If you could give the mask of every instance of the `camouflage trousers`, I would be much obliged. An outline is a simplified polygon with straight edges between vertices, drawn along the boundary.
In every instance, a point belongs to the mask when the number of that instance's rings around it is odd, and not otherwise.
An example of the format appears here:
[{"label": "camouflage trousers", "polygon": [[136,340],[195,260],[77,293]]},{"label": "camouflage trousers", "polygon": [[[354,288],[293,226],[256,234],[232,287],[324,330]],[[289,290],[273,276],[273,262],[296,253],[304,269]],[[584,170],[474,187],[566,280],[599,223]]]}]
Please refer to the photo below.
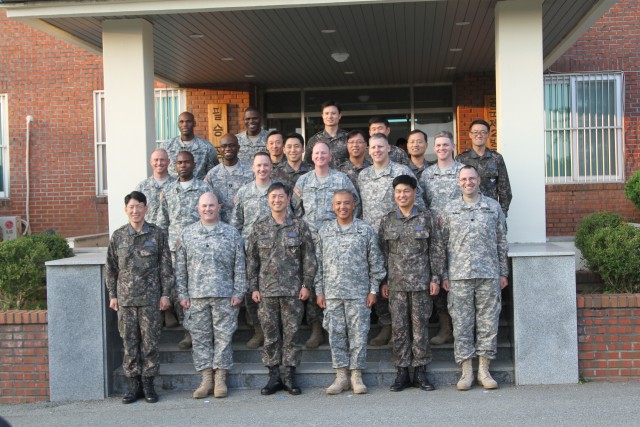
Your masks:
[{"label": "camouflage trousers", "polygon": [[428,325],[432,310],[432,301],[428,291],[412,291],[408,292],[396,291],[389,294],[389,304],[392,322],[392,334],[394,363],[396,367],[425,366],[431,362],[432,356],[429,342]]},{"label": "camouflage trousers", "polygon": [[291,366],[298,366],[301,346],[297,344],[298,331],[303,317],[304,307],[302,301],[297,297],[263,297],[259,305],[258,314],[264,334],[264,344],[262,350],[262,361],[265,366],[270,367],[278,365]]},{"label": "camouflage trousers", "polygon": [[230,369],[233,364],[233,354],[231,345],[233,335],[237,328],[238,307],[231,307],[231,298],[192,298],[190,309],[185,311],[184,327],[191,332],[193,345],[192,350],[195,369],[199,371],[209,368],[218,369]]},{"label": "camouflage trousers", "polygon": [[252,294],[250,291],[245,294],[244,301],[245,306],[246,310],[246,319],[248,324],[252,326],[259,325],[261,324],[258,313],[259,308],[257,303],[252,299]]},{"label": "camouflage trousers", "polygon": [[448,300],[447,296],[448,292],[444,291],[442,288],[436,297],[432,297],[433,302],[435,311],[439,315],[448,313],[447,304]]},{"label": "camouflage trousers", "polygon": [[158,346],[162,328],[162,315],[156,304],[147,306],[120,306],[117,312],[119,333],[123,340],[124,347],[123,368],[125,376],[130,377],[141,376],[154,376],[158,374],[160,360]]},{"label": "camouflage trousers", "polygon": [[317,305],[315,291],[311,291],[310,297],[305,303],[305,318],[308,325],[318,322],[322,323],[323,319],[323,310]]},{"label": "camouflage trousers", "polygon": [[367,340],[370,327],[370,317],[371,309],[366,306],[366,299],[345,300],[341,299],[326,299],[326,307],[324,311],[323,327],[328,332],[331,351],[333,368],[365,369],[366,365]]},{"label": "camouflage trousers", "polygon": [[[180,303],[179,297],[175,287],[170,296],[171,308],[170,306],[169,310],[173,310],[176,318],[181,325],[184,321],[184,310]],[[175,251],[171,251],[171,256],[173,269],[175,273],[176,260],[176,256]]]},{"label": "camouflage trousers", "polygon": [[378,318],[378,324],[384,326],[390,326],[392,323],[390,311],[389,306],[389,300],[382,298],[380,295],[375,305],[374,306],[375,312]]},{"label": "camouflage trousers", "polygon": [[[497,339],[499,319],[501,308],[501,290],[499,284],[499,279],[467,279],[469,280],[450,281],[450,288],[448,298],[448,308],[452,319],[454,340],[454,353],[456,363],[460,364],[465,360],[480,355],[490,359],[494,359],[497,351]],[[475,344],[474,341],[474,325],[475,327]]]}]

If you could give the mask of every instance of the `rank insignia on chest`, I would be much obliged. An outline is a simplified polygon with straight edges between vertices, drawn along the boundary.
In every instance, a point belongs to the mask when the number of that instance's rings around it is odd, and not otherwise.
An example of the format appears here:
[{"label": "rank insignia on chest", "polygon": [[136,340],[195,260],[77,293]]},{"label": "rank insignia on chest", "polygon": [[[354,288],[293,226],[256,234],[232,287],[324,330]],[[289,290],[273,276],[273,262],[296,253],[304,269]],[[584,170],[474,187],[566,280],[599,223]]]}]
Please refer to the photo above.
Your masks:
[{"label": "rank insignia on chest", "polygon": [[420,231],[424,230],[424,227],[422,226],[416,226],[415,229],[416,231]]},{"label": "rank insignia on chest", "polygon": [[295,233],[290,233],[289,232],[288,237],[297,237],[297,234]]},{"label": "rank insignia on chest", "polygon": [[145,243],[145,247],[152,247],[154,246],[154,242],[152,241],[146,241]]}]

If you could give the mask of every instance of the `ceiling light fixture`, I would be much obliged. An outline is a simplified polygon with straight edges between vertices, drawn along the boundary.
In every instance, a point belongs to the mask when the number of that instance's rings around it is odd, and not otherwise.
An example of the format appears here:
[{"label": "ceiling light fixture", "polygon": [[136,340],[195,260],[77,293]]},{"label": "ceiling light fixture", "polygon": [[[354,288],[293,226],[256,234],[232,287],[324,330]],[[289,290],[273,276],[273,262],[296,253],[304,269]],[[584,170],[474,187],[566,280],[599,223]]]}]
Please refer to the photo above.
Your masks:
[{"label": "ceiling light fixture", "polygon": [[234,61],[234,58],[232,57],[224,57],[220,59],[223,61]]},{"label": "ceiling light fixture", "polygon": [[336,32],[336,30],[334,29],[325,29],[321,30],[321,33],[324,34],[332,34]]},{"label": "ceiling light fixture", "polygon": [[460,26],[466,26],[470,24],[470,22],[466,21],[459,21],[461,22],[456,22],[455,25]]},{"label": "ceiling light fixture", "polygon": [[447,70],[454,70],[458,67],[452,66],[448,66],[444,68]]},{"label": "ceiling light fixture", "polygon": [[194,33],[188,36],[191,38],[194,39],[200,39],[204,37],[204,35],[199,33]]},{"label": "ceiling light fixture", "polygon": [[350,56],[349,53],[345,52],[334,52],[336,53],[332,53],[331,56],[336,62],[341,63],[345,62],[349,57]]},{"label": "ceiling light fixture", "polygon": [[344,74],[347,75],[352,75],[356,73],[353,71],[345,71]]},{"label": "ceiling light fixture", "polygon": [[244,77],[247,78],[252,78],[256,77],[255,75],[251,74],[245,74]]},{"label": "ceiling light fixture", "polygon": [[452,52],[461,52],[462,50],[462,48],[450,48],[449,51]]}]

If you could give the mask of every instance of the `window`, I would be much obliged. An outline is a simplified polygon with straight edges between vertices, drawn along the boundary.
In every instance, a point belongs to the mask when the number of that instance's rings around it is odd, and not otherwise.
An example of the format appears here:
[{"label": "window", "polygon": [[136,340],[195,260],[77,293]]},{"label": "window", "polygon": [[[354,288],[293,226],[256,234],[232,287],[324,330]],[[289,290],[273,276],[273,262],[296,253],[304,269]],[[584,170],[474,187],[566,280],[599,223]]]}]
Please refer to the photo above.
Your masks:
[{"label": "window", "polygon": [[8,198],[9,194],[9,168],[8,145],[9,138],[8,135],[8,123],[7,100],[7,94],[0,94],[0,198]]},{"label": "window", "polygon": [[[156,131],[156,142],[158,146],[161,141],[180,135],[177,126],[177,118],[180,113],[185,110],[186,98],[184,90],[174,89],[155,89],[154,93],[155,107]],[[104,91],[94,91],[94,132],[95,154],[96,191],[99,196],[108,195],[107,175],[106,142],[105,101]],[[3,165],[0,158],[0,166]]]},{"label": "window", "polygon": [[599,73],[597,74],[566,74],[545,76],[544,90],[545,108],[545,155],[546,179],[548,184],[606,182],[622,182],[624,166],[623,159],[623,73]]}]

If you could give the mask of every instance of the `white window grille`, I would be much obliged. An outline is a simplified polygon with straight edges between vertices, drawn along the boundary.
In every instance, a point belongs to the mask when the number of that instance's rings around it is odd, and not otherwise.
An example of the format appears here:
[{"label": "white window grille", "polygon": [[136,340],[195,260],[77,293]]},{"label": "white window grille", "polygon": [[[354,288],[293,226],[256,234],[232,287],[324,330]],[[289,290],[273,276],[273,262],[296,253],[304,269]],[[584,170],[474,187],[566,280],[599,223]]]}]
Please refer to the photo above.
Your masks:
[{"label": "white window grille", "polygon": [[0,198],[9,198],[9,154],[8,115],[7,107],[8,109],[7,94],[0,94]]}]

